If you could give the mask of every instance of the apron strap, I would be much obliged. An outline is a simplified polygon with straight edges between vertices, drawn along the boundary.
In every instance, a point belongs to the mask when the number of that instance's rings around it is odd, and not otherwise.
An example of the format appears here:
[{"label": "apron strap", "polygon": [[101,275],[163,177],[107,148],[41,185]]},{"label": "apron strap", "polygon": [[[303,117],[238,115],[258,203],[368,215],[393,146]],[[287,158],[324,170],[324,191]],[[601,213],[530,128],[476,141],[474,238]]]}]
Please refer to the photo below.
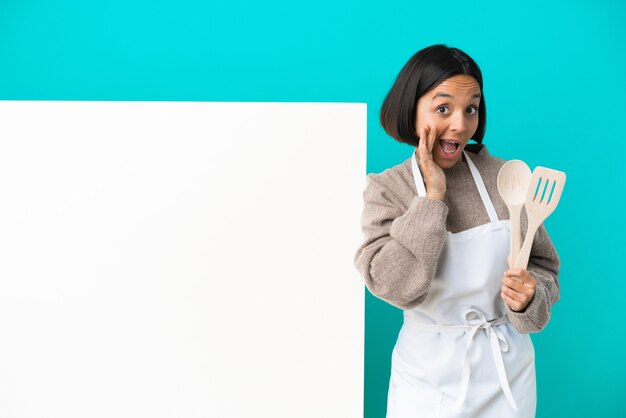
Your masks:
[{"label": "apron strap", "polygon": [[417,148],[411,158],[412,162],[412,170],[418,196],[421,197],[425,197],[426,195],[425,185],[416,161],[417,157]]},{"label": "apron strap", "polygon": [[495,208],[489,196],[483,181],[480,175],[478,170],[475,165],[469,157],[465,151],[463,151],[468,163],[471,172],[477,187],[486,210],[489,216],[491,223],[498,223],[499,221]]}]

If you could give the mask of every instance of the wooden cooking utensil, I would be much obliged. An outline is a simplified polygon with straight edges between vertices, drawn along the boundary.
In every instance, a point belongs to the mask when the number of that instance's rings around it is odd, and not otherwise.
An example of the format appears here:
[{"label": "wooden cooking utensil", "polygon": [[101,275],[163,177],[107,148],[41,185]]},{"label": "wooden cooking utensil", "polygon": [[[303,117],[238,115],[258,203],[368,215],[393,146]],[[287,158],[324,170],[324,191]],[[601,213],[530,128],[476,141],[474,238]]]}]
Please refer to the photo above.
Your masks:
[{"label": "wooden cooking utensil", "polygon": [[526,198],[531,177],[531,171],[527,164],[520,160],[509,160],[500,169],[497,179],[497,185],[499,193],[507,206],[510,216],[510,244],[509,263],[511,264],[516,261],[521,248],[521,234],[520,221],[521,211]]},{"label": "wooden cooking utensil", "polygon": [[526,198],[525,205],[528,221],[528,228],[524,242],[519,254],[513,267],[526,269],[528,262],[531,249],[535,234],[538,228],[555,209],[560,199],[565,184],[566,176],[564,172],[542,167],[536,167],[532,174]]}]

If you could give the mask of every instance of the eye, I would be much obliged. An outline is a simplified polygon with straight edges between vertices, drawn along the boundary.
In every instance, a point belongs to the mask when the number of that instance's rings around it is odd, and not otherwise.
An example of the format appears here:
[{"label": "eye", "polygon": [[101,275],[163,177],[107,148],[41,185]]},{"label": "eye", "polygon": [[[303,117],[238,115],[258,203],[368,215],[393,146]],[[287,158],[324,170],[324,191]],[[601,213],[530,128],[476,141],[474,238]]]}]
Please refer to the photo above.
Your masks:
[{"label": "eye", "polygon": [[467,108],[467,113],[473,115],[477,114],[478,110],[478,108],[477,107],[472,105]]},{"label": "eye", "polygon": [[442,114],[446,114],[448,110],[448,106],[443,105],[436,108],[436,112]]}]

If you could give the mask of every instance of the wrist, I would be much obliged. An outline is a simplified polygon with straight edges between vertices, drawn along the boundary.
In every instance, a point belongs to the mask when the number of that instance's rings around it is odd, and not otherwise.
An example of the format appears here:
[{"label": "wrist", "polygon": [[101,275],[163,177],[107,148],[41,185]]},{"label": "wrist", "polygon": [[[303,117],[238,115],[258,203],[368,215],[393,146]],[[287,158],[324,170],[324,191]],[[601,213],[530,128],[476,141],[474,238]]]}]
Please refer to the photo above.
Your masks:
[{"label": "wrist", "polygon": [[445,192],[428,192],[427,190],[426,196],[429,198],[437,200],[443,201],[445,197]]}]

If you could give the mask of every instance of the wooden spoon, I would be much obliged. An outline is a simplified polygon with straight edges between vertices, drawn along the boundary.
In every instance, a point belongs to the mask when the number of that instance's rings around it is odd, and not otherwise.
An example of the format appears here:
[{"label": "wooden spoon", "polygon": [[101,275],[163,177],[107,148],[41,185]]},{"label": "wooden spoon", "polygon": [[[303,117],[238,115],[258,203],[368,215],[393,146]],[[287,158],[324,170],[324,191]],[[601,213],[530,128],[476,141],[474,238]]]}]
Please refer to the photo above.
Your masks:
[{"label": "wooden spoon", "polygon": [[499,193],[507,206],[510,216],[510,242],[509,265],[511,265],[517,258],[520,251],[521,243],[521,231],[520,222],[521,210],[526,198],[531,177],[531,171],[527,164],[520,160],[509,160],[500,169],[497,180],[497,185]]},{"label": "wooden spoon", "polygon": [[524,243],[513,267],[526,269],[535,233],[539,227],[545,220],[555,209],[560,199],[565,184],[566,176],[564,172],[542,167],[536,167],[532,174],[525,203],[528,220],[528,228]]}]

